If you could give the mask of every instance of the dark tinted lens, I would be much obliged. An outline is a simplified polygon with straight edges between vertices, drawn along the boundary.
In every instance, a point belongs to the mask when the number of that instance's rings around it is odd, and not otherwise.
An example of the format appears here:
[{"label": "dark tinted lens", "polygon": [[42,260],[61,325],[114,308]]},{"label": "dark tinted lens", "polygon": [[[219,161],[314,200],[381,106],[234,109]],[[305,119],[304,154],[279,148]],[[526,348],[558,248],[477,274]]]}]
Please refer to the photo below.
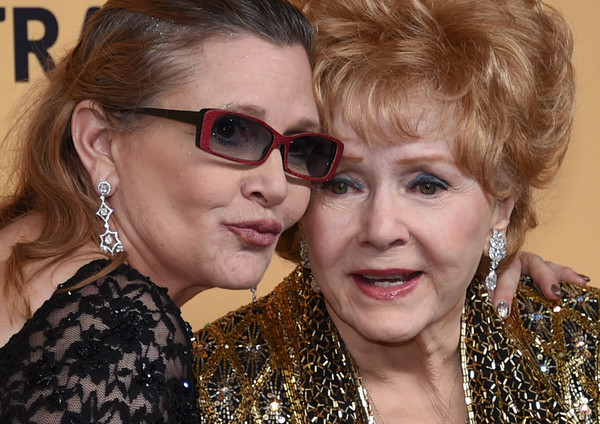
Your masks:
[{"label": "dark tinted lens", "polygon": [[273,136],[267,127],[259,123],[235,114],[223,114],[216,119],[213,125],[211,133],[210,144],[211,149],[220,154],[234,158],[252,161],[258,161],[262,159],[272,144]]},{"label": "dark tinted lens", "polygon": [[329,140],[318,136],[303,136],[295,139],[290,143],[287,161],[288,167],[293,171],[299,174],[317,178],[324,177],[330,169],[337,150],[336,144]]}]

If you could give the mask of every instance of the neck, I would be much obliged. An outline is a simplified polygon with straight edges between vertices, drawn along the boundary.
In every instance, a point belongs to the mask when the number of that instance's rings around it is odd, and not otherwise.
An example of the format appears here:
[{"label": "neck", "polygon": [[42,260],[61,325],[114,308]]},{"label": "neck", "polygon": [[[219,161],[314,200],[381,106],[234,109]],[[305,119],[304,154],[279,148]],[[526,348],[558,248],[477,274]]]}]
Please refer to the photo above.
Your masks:
[{"label": "neck", "polygon": [[[435,323],[410,340],[394,343],[373,341],[360,336],[342,323],[335,322],[340,334],[356,364],[369,396],[372,409],[376,424],[383,424],[419,422],[446,423],[465,422],[466,416],[459,349],[462,306],[439,322]],[[378,420],[377,413],[382,416]]]},{"label": "neck", "polygon": [[366,390],[372,416],[376,424],[413,423],[434,423],[439,424],[464,423],[467,417],[467,413],[464,395],[462,366],[458,348],[453,356],[446,359],[443,366],[420,363],[423,372],[399,372],[393,375],[384,375],[380,372],[374,372],[370,369],[366,370],[366,375],[359,368]]},{"label": "neck", "polygon": [[214,286],[208,284],[204,284],[200,281],[193,281],[191,274],[185,272],[185,268],[180,270],[176,267],[172,266],[166,266],[148,250],[141,252],[135,249],[130,241],[123,237],[126,248],[127,256],[127,263],[143,275],[149,278],[155,284],[161,287],[168,289],[168,295],[178,307],[182,306],[197,294]]},{"label": "neck", "polygon": [[430,325],[413,338],[397,341],[379,341],[367,338],[360,334],[332,313],[331,316],[349,352],[360,369],[362,377],[383,382],[397,375],[400,380],[411,376],[430,383],[435,386],[437,377],[448,373],[448,363],[458,357],[458,352],[460,337],[462,308],[460,304],[441,319]]}]

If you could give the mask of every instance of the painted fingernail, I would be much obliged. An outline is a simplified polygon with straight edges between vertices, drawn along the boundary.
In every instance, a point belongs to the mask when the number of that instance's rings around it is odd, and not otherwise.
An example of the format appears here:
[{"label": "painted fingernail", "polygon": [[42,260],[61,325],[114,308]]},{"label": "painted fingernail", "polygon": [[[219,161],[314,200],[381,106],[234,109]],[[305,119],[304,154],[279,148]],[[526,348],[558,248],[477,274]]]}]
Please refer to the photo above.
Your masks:
[{"label": "painted fingernail", "polygon": [[563,292],[558,284],[553,284],[551,287],[551,292],[557,296],[561,297],[563,296]]},{"label": "painted fingernail", "polygon": [[590,277],[587,276],[583,274],[578,274],[579,276],[587,282],[590,282],[591,281]]},{"label": "painted fingernail", "polygon": [[502,301],[497,305],[496,310],[498,315],[505,321],[508,317],[510,312],[510,308],[508,304],[506,302]]}]

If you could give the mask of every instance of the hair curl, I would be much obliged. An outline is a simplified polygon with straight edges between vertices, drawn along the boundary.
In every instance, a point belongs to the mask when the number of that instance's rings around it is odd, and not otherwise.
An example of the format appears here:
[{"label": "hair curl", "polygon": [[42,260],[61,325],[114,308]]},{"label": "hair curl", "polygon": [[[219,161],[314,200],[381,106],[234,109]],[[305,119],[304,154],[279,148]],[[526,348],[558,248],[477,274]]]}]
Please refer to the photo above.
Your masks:
[{"label": "hair curl", "polygon": [[[304,3],[304,10],[317,28],[315,79],[317,101],[322,111],[325,130],[332,132],[333,114],[338,113],[366,143],[389,138],[389,127],[404,136],[413,134],[402,115],[407,97],[420,93],[450,111],[456,124],[455,157],[460,168],[474,177],[487,192],[498,198],[514,195],[516,200],[507,231],[508,264],[523,244],[526,231],[538,225],[532,196],[533,190],[547,187],[558,172],[568,146],[575,105],[575,83],[572,63],[573,43],[570,29],[564,18],[548,4],[532,0],[309,0]],[[283,235],[277,252],[285,258],[298,261],[298,225]]]}]

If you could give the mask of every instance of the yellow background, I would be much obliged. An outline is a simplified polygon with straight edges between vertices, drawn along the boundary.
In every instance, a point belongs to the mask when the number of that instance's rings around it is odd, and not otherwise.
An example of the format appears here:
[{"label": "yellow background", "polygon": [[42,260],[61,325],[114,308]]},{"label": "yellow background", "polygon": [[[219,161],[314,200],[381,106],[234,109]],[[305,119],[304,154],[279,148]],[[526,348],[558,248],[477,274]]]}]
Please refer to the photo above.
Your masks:
[{"label": "yellow background", "polygon": [[[600,238],[600,224],[598,220],[600,178],[600,68],[600,0],[550,0],[563,11],[572,25],[575,38],[575,61],[578,78],[578,103],[572,141],[559,178],[554,186],[539,197],[540,226],[530,234],[526,248],[547,259],[574,267],[577,271],[589,275],[593,281],[600,281],[600,274],[596,246]],[[13,8],[18,7],[37,7],[49,10],[56,17],[59,27],[58,41],[49,51],[55,60],[74,42],[81,27],[87,9],[92,6],[99,6],[101,2],[64,0],[42,1],[1,1],[0,8],[5,8],[5,20],[0,23],[0,130],[3,135],[8,127],[10,113],[17,103],[17,99],[25,93],[30,84],[22,82],[15,84],[13,41]],[[184,316],[196,329],[224,313],[250,301],[250,292],[231,292],[213,289],[199,295],[183,307]],[[260,295],[265,294],[291,269],[291,265],[276,257],[258,290]],[[32,79],[44,77],[42,70],[36,59],[30,54],[29,72]],[[43,28],[39,23],[31,22],[28,29],[29,39],[40,38]],[[2,152],[0,159],[7,159],[7,152]]]}]

